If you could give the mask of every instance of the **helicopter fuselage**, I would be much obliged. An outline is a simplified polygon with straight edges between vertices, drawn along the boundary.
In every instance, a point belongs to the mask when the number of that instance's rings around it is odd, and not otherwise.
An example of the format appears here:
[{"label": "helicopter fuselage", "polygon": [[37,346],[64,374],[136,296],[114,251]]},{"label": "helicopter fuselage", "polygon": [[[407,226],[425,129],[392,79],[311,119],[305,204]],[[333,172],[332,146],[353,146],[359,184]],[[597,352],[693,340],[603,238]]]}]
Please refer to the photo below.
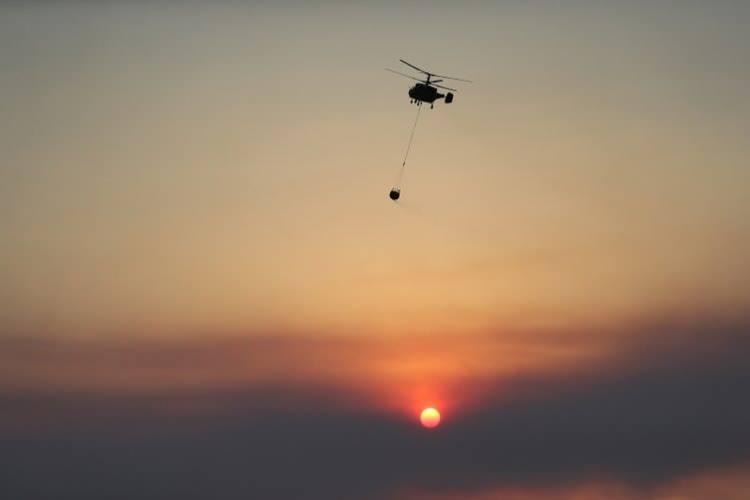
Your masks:
[{"label": "helicopter fuselage", "polygon": [[411,88],[408,93],[411,98],[417,101],[432,103],[437,100],[444,97],[444,95],[439,93],[436,88],[422,83],[418,83]]},{"label": "helicopter fuselage", "polygon": [[429,103],[432,106],[436,100],[444,98],[447,105],[453,101],[453,95],[450,91],[446,94],[442,94],[438,92],[437,88],[425,83],[418,83],[411,88],[408,93],[413,102],[419,105],[423,102]]}]

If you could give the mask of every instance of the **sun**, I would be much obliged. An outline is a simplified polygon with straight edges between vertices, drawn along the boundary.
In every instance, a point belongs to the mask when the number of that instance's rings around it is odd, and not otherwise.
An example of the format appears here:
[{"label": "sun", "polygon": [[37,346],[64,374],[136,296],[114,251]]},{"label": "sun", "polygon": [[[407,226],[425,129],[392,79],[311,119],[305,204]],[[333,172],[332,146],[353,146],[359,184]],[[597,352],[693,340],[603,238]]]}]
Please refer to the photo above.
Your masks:
[{"label": "sun", "polygon": [[426,428],[433,428],[437,427],[440,422],[441,416],[437,409],[429,407],[424,409],[421,413],[420,418],[421,424]]}]

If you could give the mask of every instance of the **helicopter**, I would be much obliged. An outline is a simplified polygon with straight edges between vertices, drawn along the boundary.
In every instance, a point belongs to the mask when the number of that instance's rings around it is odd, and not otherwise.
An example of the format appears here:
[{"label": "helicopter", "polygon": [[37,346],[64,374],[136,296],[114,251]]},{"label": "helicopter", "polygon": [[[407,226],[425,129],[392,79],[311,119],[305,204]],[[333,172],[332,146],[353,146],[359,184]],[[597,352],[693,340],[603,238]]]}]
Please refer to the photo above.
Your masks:
[{"label": "helicopter", "polygon": [[[400,62],[427,76],[426,79],[421,79],[387,68],[386,70],[399,75],[415,80],[419,82],[408,91],[409,96],[413,104],[420,106],[424,103],[429,103],[432,110],[436,100],[444,98],[446,104],[450,104],[453,100],[454,96],[453,92],[458,90],[436,84],[445,80],[453,80],[471,83],[471,81],[464,79],[435,74],[422,69],[400,58]],[[447,94],[442,94],[438,92],[437,88],[448,90]],[[433,81],[432,77],[438,77]]]}]

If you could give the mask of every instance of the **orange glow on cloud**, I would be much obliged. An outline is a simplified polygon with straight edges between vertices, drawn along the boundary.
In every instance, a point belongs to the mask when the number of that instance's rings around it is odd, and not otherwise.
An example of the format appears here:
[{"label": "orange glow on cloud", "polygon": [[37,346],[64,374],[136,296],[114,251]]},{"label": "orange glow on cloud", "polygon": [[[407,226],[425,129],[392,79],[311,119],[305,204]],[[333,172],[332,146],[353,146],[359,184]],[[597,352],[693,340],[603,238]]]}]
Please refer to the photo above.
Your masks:
[{"label": "orange glow on cloud", "polygon": [[[264,390],[263,407],[286,405],[288,396],[306,390],[326,390],[336,394],[338,403],[353,408],[383,411],[411,420],[428,407],[439,408],[442,413],[454,415],[472,410],[481,402],[486,380],[512,379],[515,373],[546,371],[581,365],[604,354],[612,347],[609,343],[587,343],[586,347],[571,348],[577,341],[546,334],[544,345],[539,345],[539,335],[518,335],[509,332],[474,336],[470,340],[450,334],[418,335],[378,339],[365,336],[351,337],[337,336],[195,337],[184,339],[155,339],[133,338],[128,342],[87,339],[68,339],[64,344],[52,338],[10,339],[0,342],[0,387],[10,390],[50,391],[67,393],[165,395],[209,394],[217,390]],[[203,410],[207,402],[181,397],[169,407],[189,414],[188,407]],[[210,402],[212,411],[222,411],[221,404],[231,404],[230,399]],[[496,392],[499,386],[493,382],[492,389]]]}]

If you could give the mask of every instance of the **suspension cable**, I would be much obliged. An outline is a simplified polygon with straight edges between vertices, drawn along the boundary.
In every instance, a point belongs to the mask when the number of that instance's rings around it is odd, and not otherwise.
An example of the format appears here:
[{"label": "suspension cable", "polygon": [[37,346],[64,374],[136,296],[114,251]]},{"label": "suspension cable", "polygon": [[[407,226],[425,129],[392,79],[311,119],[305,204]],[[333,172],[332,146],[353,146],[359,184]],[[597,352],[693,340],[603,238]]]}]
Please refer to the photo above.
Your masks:
[{"label": "suspension cable", "polygon": [[409,139],[398,178],[397,187],[400,187],[402,180],[405,167],[406,163],[413,141],[421,110],[421,105],[417,107],[417,111],[415,119],[411,130]]}]

